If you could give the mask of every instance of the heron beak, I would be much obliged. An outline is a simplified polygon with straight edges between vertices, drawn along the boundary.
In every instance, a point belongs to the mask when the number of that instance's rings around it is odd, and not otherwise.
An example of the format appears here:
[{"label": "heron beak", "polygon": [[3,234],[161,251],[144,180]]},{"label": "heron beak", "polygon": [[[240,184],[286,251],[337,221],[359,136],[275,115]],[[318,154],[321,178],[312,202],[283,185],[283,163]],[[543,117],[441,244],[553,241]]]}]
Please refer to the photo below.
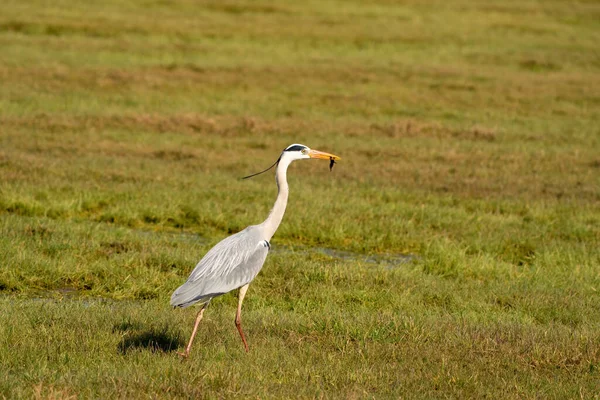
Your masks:
[{"label": "heron beak", "polygon": [[316,150],[311,149],[308,154],[309,154],[310,158],[315,158],[319,159],[332,160],[336,161],[341,159],[341,157],[328,153]]}]

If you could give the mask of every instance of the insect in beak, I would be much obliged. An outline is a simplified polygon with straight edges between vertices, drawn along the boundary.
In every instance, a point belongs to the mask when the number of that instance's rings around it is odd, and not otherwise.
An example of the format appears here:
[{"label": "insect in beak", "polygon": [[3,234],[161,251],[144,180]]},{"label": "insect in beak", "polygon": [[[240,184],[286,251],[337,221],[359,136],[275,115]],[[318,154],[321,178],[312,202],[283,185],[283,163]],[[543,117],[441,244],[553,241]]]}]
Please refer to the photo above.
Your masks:
[{"label": "insect in beak", "polygon": [[308,154],[309,154],[310,158],[315,158],[328,160],[330,161],[330,165],[329,166],[331,171],[336,160],[342,159],[338,156],[333,154],[320,151],[316,150],[310,150]]}]

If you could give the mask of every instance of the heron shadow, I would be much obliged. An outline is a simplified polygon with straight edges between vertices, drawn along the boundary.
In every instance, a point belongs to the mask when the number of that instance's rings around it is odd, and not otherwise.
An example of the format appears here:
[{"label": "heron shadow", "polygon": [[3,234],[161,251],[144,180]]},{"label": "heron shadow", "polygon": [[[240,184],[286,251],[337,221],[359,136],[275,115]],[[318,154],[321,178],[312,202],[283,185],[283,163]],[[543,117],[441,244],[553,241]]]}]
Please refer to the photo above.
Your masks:
[{"label": "heron shadow", "polygon": [[124,355],[133,350],[140,349],[144,349],[149,350],[154,353],[167,353],[175,351],[185,343],[180,336],[170,331],[168,326],[159,327],[145,326],[142,323],[127,321],[117,324],[113,328],[113,333],[120,332],[123,337],[117,347],[117,351]]}]

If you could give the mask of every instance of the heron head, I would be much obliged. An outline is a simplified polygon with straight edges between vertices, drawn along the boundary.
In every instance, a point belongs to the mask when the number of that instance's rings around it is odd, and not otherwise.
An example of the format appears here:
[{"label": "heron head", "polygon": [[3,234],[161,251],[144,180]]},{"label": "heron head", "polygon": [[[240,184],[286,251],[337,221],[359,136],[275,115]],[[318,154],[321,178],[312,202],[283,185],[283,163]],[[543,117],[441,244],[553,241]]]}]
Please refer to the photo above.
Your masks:
[{"label": "heron head", "polygon": [[286,158],[291,160],[289,161],[312,158],[329,160],[336,161],[340,159],[340,157],[332,154],[316,150],[311,149],[305,145],[299,144],[292,144],[284,149],[282,153],[281,158]]},{"label": "heron head", "polygon": [[296,160],[312,158],[330,160],[330,170],[336,161],[341,159],[340,157],[332,154],[308,148],[307,146],[300,144],[292,144],[284,149],[282,153],[276,162],[268,168],[260,172],[243,177],[242,179],[246,179],[266,172],[277,165],[281,163],[287,167],[292,162]]}]

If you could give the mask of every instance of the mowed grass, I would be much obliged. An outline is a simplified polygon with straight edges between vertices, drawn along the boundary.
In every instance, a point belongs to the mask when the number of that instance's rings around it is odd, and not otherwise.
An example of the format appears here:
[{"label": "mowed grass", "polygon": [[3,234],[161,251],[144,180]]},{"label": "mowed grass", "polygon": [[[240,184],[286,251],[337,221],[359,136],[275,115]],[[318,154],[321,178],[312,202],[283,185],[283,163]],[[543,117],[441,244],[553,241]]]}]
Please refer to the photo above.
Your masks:
[{"label": "mowed grass", "polygon": [[[0,296],[0,396],[7,398],[317,398],[599,398],[600,380],[600,10],[598,2],[527,1],[375,2],[228,2],[192,1],[24,2],[8,0],[0,13]],[[273,251],[244,301],[243,320],[251,351],[246,355],[233,324],[237,299],[233,293],[214,300],[206,313],[189,360],[181,361],[176,354],[188,340],[196,310],[170,310],[169,297],[208,249],[224,237],[265,219],[277,193],[272,173],[241,182],[240,177],[264,169],[291,143],[302,143],[343,157],[330,173],[326,162],[298,161],[288,171],[291,193],[285,219],[272,241]]]}]

